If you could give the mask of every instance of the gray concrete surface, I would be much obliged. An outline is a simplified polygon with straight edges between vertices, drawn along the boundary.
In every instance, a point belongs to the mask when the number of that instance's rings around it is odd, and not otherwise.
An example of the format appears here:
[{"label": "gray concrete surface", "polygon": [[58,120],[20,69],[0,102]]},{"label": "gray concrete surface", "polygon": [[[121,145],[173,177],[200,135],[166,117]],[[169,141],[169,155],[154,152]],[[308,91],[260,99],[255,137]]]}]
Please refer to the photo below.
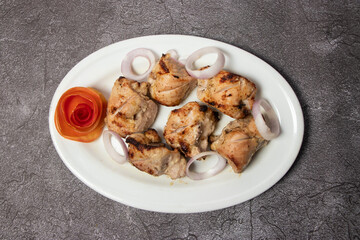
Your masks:
[{"label": "gray concrete surface", "polygon": [[[0,5],[0,98],[1,102],[0,183],[0,239],[360,239],[360,209],[360,133],[359,118],[360,88],[360,4],[359,0],[339,1],[274,1],[186,1],[161,0],[157,1],[48,1],[44,0],[26,1],[1,0]],[[305,119],[305,133],[303,145],[295,163],[282,180],[269,190],[250,201],[221,210],[194,214],[164,214],[135,209],[107,199],[89,188],[77,179],[64,165],[52,144],[48,127],[48,114],[50,101],[58,85],[67,72],[78,62],[92,52],[111,43],[134,37],[166,33],[187,34],[215,39],[243,48],[268,62],[283,75],[295,91],[301,103]]]}]

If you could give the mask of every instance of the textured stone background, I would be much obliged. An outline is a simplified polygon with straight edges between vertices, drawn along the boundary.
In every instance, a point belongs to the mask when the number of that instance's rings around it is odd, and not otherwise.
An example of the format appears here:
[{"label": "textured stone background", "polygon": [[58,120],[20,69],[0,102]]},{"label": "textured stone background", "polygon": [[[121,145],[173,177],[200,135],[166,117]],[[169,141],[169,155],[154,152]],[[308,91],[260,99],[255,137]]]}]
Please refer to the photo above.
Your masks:
[{"label": "textured stone background", "polygon": [[[360,239],[360,155],[359,151],[360,141],[359,127],[360,111],[360,0],[336,1],[287,1],[283,0],[251,1],[191,1],[183,0],[141,1],[49,1],[45,0],[25,1],[0,0],[0,81],[1,117],[0,220],[0,239],[354,239]],[[107,199],[81,183],[63,164],[52,144],[48,127],[48,111],[52,96],[63,77],[75,64],[92,52],[111,43],[134,37],[166,33],[187,34],[216,39],[240,47],[264,59],[282,74],[294,89],[301,103],[305,119],[305,133],[303,145],[294,165],[281,181],[265,193],[245,203],[221,210],[195,214],[162,214],[135,209]]]}]

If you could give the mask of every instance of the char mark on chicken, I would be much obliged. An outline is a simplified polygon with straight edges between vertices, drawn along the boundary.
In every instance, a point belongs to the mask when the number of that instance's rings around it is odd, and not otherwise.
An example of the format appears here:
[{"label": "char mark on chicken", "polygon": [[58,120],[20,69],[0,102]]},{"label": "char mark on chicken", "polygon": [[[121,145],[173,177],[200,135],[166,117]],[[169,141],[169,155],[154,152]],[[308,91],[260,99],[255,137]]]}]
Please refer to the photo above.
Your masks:
[{"label": "char mark on chicken", "polygon": [[175,106],[180,104],[189,94],[195,87],[197,82],[195,78],[191,77],[187,72],[184,65],[180,63],[171,57],[170,54],[163,54],[159,61],[157,63],[152,71],[149,76],[148,81],[150,84],[150,94],[153,99],[159,103],[166,106]]},{"label": "char mark on chicken", "polygon": [[127,79],[123,77],[121,77],[115,81],[108,103],[107,114],[105,121],[109,129],[117,132],[120,136],[125,137],[130,134],[148,129],[154,121],[157,114],[158,108],[155,102],[148,97],[147,98],[149,84],[145,82],[140,83],[136,81]]},{"label": "char mark on chicken", "polygon": [[212,110],[205,105],[200,105],[196,102],[189,102],[181,108],[173,110],[170,115],[164,130],[164,137],[169,145],[174,148],[178,149],[187,157],[192,157],[202,152],[207,150],[208,144],[208,139],[214,130],[215,126],[219,119],[218,117],[218,113]]},{"label": "char mark on chicken", "polygon": [[175,179],[180,178],[185,176],[186,172],[186,159],[182,156],[178,150],[170,150],[166,148],[165,144],[161,143],[161,139],[157,132],[153,129],[149,129],[149,130],[143,133],[135,133],[128,136],[126,140],[128,144],[129,158],[130,163],[140,170],[145,172],[154,176],[159,176],[164,174],[168,175],[171,179]]},{"label": "char mark on chicken", "polygon": [[197,95],[199,99],[203,102],[208,104],[218,109],[218,110],[231,117],[237,119],[243,118],[250,113],[253,105],[256,93],[256,85],[244,77],[222,70],[215,76],[209,79],[198,79],[198,86]]}]

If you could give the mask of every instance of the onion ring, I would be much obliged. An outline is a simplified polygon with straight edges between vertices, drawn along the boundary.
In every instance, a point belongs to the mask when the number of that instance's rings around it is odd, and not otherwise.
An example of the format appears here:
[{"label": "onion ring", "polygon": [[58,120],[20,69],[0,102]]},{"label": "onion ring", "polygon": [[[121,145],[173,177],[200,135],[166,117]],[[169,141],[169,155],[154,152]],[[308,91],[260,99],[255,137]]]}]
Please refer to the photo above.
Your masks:
[{"label": "onion ring", "polygon": [[175,49],[171,49],[167,51],[166,54],[170,54],[170,57],[177,62],[182,65],[185,65],[186,61],[186,59],[179,59],[179,55]]},{"label": "onion ring", "polygon": [[166,52],[168,54],[170,54],[170,55],[173,59],[178,60],[179,58],[179,56],[176,50],[175,49],[171,49]]},{"label": "onion ring", "polygon": [[[107,152],[110,156],[112,159],[121,164],[125,163],[127,161],[128,157],[128,149],[125,143],[121,137],[115,132],[111,130],[104,130],[103,135],[103,140],[105,148]],[[112,144],[111,141],[111,137],[115,137],[115,139],[119,142],[124,153],[124,156],[119,154],[115,149]]]},{"label": "onion ring", "polygon": [[[280,126],[278,118],[275,112],[269,103],[264,99],[260,99],[256,101],[253,103],[252,114],[254,118],[256,126],[259,132],[264,139],[269,140],[273,139],[276,137],[280,134]],[[264,110],[263,114],[261,110],[262,109]]]},{"label": "onion ring", "polygon": [[[222,171],[225,167],[226,165],[226,161],[221,155],[216,152],[212,151],[206,151],[208,152],[203,152],[193,157],[188,161],[186,169],[186,175],[193,180],[200,180],[208,178],[213,176],[217,174]],[[206,156],[209,155],[217,155],[218,159],[217,164],[212,168],[204,172],[199,173],[193,172],[191,172],[189,168],[193,162],[202,157]]]},{"label": "onion ring", "polygon": [[186,59],[180,59],[177,61],[183,65],[187,64],[186,63]]},{"label": "onion ring", "polygon": [[[137,48],[127,53],[123,60],[121,65],[121,69],[122,73],[126,78],[138,81],[144,81],[153,68],[155,64],[155,57],[154,53],[150,50],[145,48]],[[149,68],[143,73],[142,74],[138,74],[134,73],[132,66],[132,63],[136,57],[141,57],[139,56],[144,57],[148,60],[149,64]]]},{"label": "onion ring", "polygon": [[[200,79],[205,79],[213,77],[219,73],[223,68],[225,64],[225,57],[224,55],[218,48],[214,47],[206,47],[198,50],[192,53],[187,59],[185,65],[185,67],[188,73],[193,77]],[[208,54],[210,53],[217,53],[217,58],[214,64],[202,70],[192,70],[194,62],[203,55]]]}]

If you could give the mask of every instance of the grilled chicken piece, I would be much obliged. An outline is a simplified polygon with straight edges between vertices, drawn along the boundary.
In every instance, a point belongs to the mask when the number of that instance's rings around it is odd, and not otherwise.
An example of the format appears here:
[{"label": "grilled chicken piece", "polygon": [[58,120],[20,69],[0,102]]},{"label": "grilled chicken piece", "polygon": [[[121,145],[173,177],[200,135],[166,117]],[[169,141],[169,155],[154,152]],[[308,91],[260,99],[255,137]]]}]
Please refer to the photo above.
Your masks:
[{"label": "grilled chicken piece", "polygon": [[132,134],[127,137],[126,141],[129,145],[129,160],[134,166],[140,170],[152,175],[157,176],[164,174],[168,175],[171,179],[175,179],[180,178],[185,176],[186,168],[187,163],[184,157],[180,154],[178,150],[170,150],[165,147],[165,144],[161,143],[161,139],[158,134],[154,129],[150,129],[143,133],[136,133]]},{"label": "grilled chicken piece", "polygon": [[211,145],[211,149],[217,152],[225,158],[226,158],[229,164],[236,173],[242,172],[249,163],[254,153],[268,143],[260,134],[257,129],[253,117],[250,115],[243,119],[235,120],[231,122],[223,129],[221,134]]},{"label": "grilled chicken piece", "polygon": [[256,93],[256,85],[244,77],[222,70],[215,76],[209,79],[198,79],[198,86],[197,95],[200,100],[216,108],[220,111],[229,116],[233,118],[238,119],[245,117],[251,111]]},{"label": "grilled chicken piece", "polygon": [[171,57],[170,54],[163,54],[162,56],[153,69],[149,76],[148,81],[151,84],[150,89],[150,93],[151,97],[159,103],[163,105],[170,106],[175,106],[180,104],[189,94],[195,87],[197,83],[195,78],[191,77],[187,72],[184,65],[180,63]]},{"label": "grilled chicken piece", "polygon": [[164,130],[164,136],[168,144],[172,147],[178,149],[187,157],[192,157],[202,152],[207,150],[209,135],[214,131],[216,123],[219,121],[218,114],[205,105],[200,105],[196,102],[189,102],[181,108],[173,110],[170,115]]},{"label": "grilled chicken piece", "polygon": [[149,83],[144,82],[140,83],[136,81],[127,79],[121,76],[114,84],[108,103],[107,114],[105,121],[109,129],[114,131],[123,137],[125,137],[130,134],[146,130],[151,126],[155,119],[158,109],[157,104],[146,96],[148,92]]}]

